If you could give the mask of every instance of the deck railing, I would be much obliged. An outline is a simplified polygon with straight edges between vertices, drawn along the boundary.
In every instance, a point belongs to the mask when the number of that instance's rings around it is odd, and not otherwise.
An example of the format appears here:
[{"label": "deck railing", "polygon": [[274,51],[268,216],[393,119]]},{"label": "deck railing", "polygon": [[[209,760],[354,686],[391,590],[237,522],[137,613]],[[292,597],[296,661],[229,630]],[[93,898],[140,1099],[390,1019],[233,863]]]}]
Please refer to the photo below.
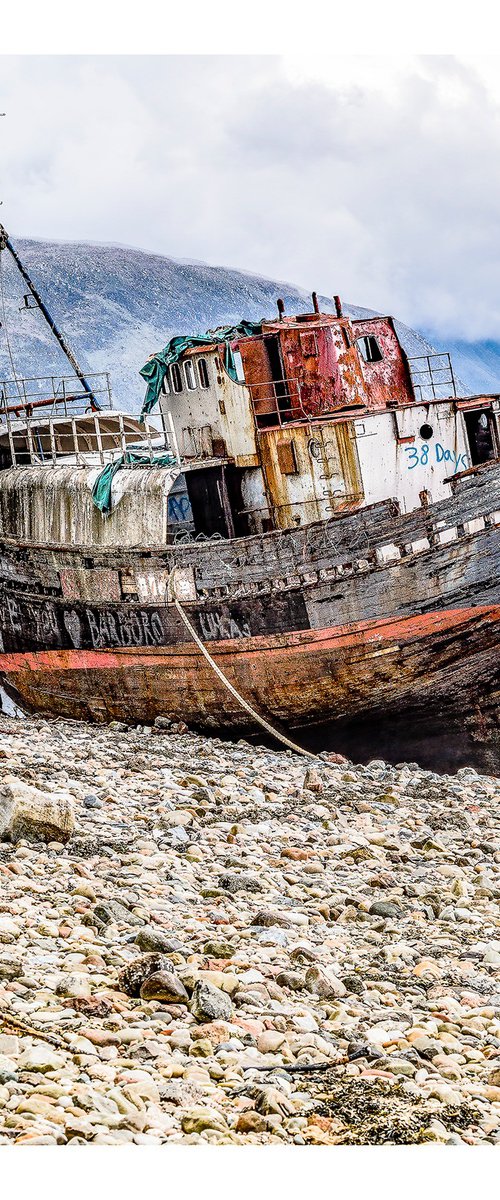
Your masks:
[{"label": "deck railing", "polygon": [[271,426],[282,425],[294,420],[298,420],[308,417],[302,402],[300,383],[298,379],[287,378],[282,380],[263,380],[247,382],[256,423],[257,429],[264,429]]},{"label": "deck railing", "polygon": [[53,411],[56,416],[73,416],[80,415],[94,407],[92,403],[94,396],[101,409],[111,409],[113,405],[109,374],[105,373],[89,374],[87,380],[90,389],[86,390],[77,376],[45,376],[0,380],[0,423],[9,412],[14,416],[22,417],[26,409],[31,416],[31,411],[42,408],[47,410],[47,417]]},{"label": "deck railing", "polygon": [[[55,465],[65,459],[74,459],[76,465],[104,465],[135,447],[151,461],[160,453],[171,450],[172,442],[162,418],[160,430],[145,417],[140,430],[137,417],[113,409],[109,376],[105,374],[88,375],[89,390],[85,390],[77,376],[59,378],[52,376],[0,381],[0,466]],[[100,407],[97,412],[93,403],[95,397]]]}]

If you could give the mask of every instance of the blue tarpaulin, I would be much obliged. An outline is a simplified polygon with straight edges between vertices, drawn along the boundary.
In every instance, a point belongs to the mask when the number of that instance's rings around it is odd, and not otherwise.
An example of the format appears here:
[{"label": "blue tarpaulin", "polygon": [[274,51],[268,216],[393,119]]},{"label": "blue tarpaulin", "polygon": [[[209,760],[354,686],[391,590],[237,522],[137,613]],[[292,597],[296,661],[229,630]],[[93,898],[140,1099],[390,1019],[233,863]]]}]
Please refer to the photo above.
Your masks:
[{"label": "blue tarpaulin", "polygon": [[151,467],[170,467],[177,464],[177,459],[172,455],[165,453],[152,456],[138,453],[134,451],[128,451],[113,462],[108,464],[98,476],[92,490],[92,498],[95,505],[105,517],[110,514],[112,507],[112,501],[111,492],[113,479],[117,471],[125,466],[132,467],[136,466]]}]

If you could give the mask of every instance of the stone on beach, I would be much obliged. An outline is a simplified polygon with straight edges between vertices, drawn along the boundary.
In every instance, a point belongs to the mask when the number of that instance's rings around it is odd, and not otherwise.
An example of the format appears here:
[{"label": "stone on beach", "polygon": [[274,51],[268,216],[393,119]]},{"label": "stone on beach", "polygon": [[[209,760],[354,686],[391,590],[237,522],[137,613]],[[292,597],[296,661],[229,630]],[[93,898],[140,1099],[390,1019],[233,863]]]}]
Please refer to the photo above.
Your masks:
[{"label": "stone on beach", "polygon": [[56,792],[50,794],[28,784],[14,775],[6,775],[0,783],[0,838],[14,842],[22,840],[67,843],[74,830],[75,822],[73,800],[69,794]]},{"label": "stone on beach", "polygon": [[332,754],[307,763],[295,754],[248,743],[213,739],[156,724],[155,731],[28,718],[14,725],[0,716],[0,757],[19,786],[54,800],[66,795],[78,822],[70,839],[52,825],[0,843],[0,1142],[24,1145],[311,1144],[496,1144],[500,1142],[500,881],[499,780],[468,770],[445,776],[404,762],[393,767],[379,759],[360,767]]},{"label": "stone on beach", "polygon": [[201,1022],[208,1022],[220,1020],[230,1020],[232,1013],[232,1003],[227,993],[210,983],[198,980],[195,985],[191,1000],[191,1012],[196,1019]]}]

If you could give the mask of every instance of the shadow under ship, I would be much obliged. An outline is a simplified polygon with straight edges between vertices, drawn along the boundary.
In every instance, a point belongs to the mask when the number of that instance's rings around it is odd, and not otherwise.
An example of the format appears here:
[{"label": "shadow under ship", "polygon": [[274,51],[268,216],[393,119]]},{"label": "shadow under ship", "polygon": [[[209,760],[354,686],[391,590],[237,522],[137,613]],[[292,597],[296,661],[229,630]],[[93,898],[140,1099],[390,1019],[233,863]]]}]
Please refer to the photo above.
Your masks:
[{"label": "shadow under ship", "polygon": [[460,397],[448,354],[407,357],[391,318],[348,319],[337,296],[332,313],[321,313],[314,293],[313,311],[289,317],[278,300],[278,317],[172,340],[141,369],[148,390],[140,419],[112,407],[107,377],[85,377],[4,231],[0,233],[2,252],[10,252],[73,368],[73,376],[0,383],[0,682],[24,710],[45,715],[147,724],[161,716],[211,730],[249,730],[256,724],[241,701],[286,731],[327,723],[340,731],[368,721],[386,734],[399,723],[421,731],[446,731],[476,744],[479,760],[493,772],[500,769],[500,585],[500,396]]}]

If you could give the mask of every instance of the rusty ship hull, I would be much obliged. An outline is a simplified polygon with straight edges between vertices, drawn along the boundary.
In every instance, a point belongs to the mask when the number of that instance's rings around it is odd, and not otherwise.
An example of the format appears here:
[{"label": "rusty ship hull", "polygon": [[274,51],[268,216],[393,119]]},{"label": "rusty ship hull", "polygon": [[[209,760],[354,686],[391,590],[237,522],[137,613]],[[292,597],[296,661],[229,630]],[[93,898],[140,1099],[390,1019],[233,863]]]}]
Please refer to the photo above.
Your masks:
[{"label": "rusty ship hull", "polygon": [[[202,656],[169,598],[167,584],[175,567],[190,584],[182,606],[196,632],[230,682],[260,714],[288,729],[317,724],[365,719],[386,723],[398,717],[467,730],[485,747],[491,770],[500,767],[498,716],[500,709],[500,465],[490,463],[456,478],[451,498],[401,516],[391,501],[304,527],[215,543],[187,543],[160,549],[92,549],[66,546],[41,546],[4,541],[0,546],[0,673],[7,690],[27,710],[53,716],[149,723],[161,715],[207,729],[249,729],[253,723]],[[155,599],[144,600],[144,579]]]}]

